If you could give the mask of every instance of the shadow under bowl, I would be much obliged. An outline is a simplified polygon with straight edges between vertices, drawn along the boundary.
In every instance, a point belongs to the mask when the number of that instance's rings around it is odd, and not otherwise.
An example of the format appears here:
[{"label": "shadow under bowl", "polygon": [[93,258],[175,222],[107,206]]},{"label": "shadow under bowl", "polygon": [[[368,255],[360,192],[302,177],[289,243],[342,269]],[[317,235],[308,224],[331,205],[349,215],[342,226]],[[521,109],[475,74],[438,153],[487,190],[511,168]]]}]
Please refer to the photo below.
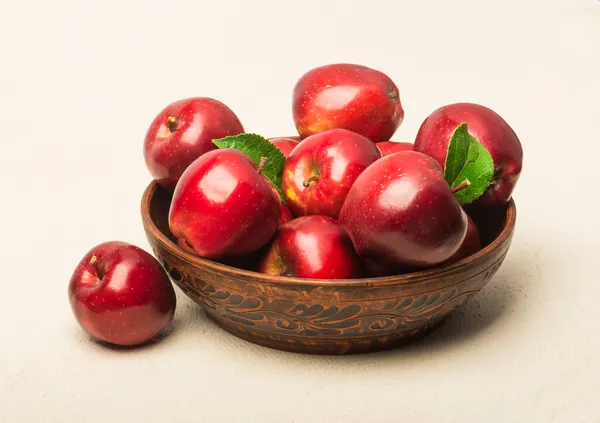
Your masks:
[{"label": "shadow under bowl", "polygon": [[179,247],[169,229],[168,214],[172,195],[153,181],[145,191],[142,199],[141,210],[145,232],[155,255],[166,269],[174,283],[190,298],[203,307],[208,317],[225,330],[242,339],[271,348],[293,352],[319,354],[348,354],[372,352],[392,348],[427,334],[486,285],[501,265],[509,249],[516,222],[516,208],[512,199],[504,208],[489,210],[471,215],[480,229],[484,248],[475,254],[459,261],[431,269],[397,276],[348,280],[323,280],[273,276],[237,268],[195,256]]}]

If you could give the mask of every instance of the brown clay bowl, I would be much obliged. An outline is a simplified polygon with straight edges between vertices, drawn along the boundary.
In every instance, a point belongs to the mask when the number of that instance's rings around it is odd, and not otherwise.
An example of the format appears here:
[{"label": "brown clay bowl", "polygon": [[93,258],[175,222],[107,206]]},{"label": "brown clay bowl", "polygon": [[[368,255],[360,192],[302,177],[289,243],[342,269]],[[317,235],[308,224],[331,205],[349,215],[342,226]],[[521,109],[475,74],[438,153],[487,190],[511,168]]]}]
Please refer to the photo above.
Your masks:
[{"label": "brown clay bowl", "polygon": [[229,266],[188,253],[177,245],[168,227],[168,213],[171,195],[153,182],[147,187],[142,200],[142,218],[147,237],[156,256],[163,265],[176,285],[188,296],[203,307],[208,317],[225,330],[248,341],[272,348],[300,353],[331,354],[363,353],[392,348],[430,332],[444,319],[485,286],[503,262],[511,242],[516,220],[516,207],[512,201],[503,209],[472,216],[480,229],[485,247],[477,253],[460,261],[432,269],[397,276],[350,280],[320,280],[270,276]]}]

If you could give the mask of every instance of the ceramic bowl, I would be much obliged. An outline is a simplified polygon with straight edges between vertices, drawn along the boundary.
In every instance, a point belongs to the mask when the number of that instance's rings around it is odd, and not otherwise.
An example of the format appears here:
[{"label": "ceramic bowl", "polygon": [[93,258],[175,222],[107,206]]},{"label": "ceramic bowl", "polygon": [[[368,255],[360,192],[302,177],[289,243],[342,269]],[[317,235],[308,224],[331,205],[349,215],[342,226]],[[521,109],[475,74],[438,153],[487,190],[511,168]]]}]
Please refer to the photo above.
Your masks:
[{"label": "ceramic bowl", "polygon": [[428,333],[485,286],[502,264],[510,245],[516,222],[516,208],[513,200],[504,208],[472,215],[480,230],[484,248],[475,254],[459,261],[428,270],[395,276],[349,280],[321,280],[271,276],[230,266],[196,256],[185,251],[176,244],[168,226],[168,214],[171,198],[169,193],[153,181],[144,192],[141,207],[143,224],[151,247],[175,284],[190,298],[204,308],[207,316],[223,329],[245,340],[268,347],[292,352],[320,354],[346,354],[371,352],[395,347]]}]

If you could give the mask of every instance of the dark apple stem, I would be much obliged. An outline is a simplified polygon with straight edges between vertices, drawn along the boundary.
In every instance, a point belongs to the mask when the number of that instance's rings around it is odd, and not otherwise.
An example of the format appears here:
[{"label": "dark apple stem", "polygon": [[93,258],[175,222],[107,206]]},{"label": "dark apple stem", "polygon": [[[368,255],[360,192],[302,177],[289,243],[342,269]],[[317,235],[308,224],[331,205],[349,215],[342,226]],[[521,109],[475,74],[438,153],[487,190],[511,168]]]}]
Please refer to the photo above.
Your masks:
[{"label": "dark apple stem", "polygon": [[306,187],[307,187],[313,182],[315,182],[319,180],[319,176],[317,175],[315,175],[310,177],[303,182],[303,186]]},{"label": "dark apple stem", "polygon": [[259,174],[263,172],[264,167],[268,161],[268,158],[266,157],[261,157],[261,158],[257,171]]},{"label": "dark apple stem", "polygon": [[454,193],[454,194],[466,188],[471,184],[469,180],[467,179],[466,179],[460,183],[460,184],[453,188],[451,188],[452,193]]},{"label": "dark apple stem", "polygon": [[167,125],[168,128],[170,132],[174,132],[177,128],[177,120],[175,117],[171,116],[169,116],[166,121]]},{"label": "dark apple stem", "polygon": [[102,280],[104,276],[104,273],[102,269],[101,269],[97,260],[97,256],[93,255],[90,259],[89,263],[95,271],[98,278],[98,279]]}]

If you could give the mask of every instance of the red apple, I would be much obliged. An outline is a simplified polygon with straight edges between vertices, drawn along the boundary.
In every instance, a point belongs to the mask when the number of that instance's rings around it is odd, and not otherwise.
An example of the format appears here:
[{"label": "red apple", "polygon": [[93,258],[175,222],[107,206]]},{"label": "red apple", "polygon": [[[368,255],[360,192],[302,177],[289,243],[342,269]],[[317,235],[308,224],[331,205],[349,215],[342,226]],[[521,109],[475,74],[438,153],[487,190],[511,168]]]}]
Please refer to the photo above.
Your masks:
[{"label": "red apple", "polygon": [[481,249],[481,243],[479,230],[474,222],[471,217],[467,215],[468,223],[466,235],[459,249],[449,260],[451,262],[460,260],[474,254]]},{"label": "red apple", "polygon": [[286,158],[288,157],[291,152],[299,143],[299,141],[289,138],[274,138],[269,140],[273,144],[281,151]]},{"label": "red apple", "polygon": [[358,133],[376,142],[389,140],[402,122],[404,115],[399,96],[399,90],[393,81],[382,72],[361,65],[341,63],[323,66],[310,70],[299,79],[293,91],[293,116],[298,133],[303,138],[331,129],[342,128]]},{"label": "red apple", "polygon": [[244,129],[234,112],[224,104],[211,98],[199,97],[185,99],[173,102],[160,112],[153,121],[146,134],[144,145],[144,156],[146,164],[152,176],[160,184],[169,189],[173,189],[184,170],[197,158],[203,154],[216,148],[212,140],[243,133]]},{"label": "red apple", "polygon": [[222,256],[235,256],[249,254],[264,246],[274,235],[278,227],[282,212],[281,202],[273,190],[272,186],[249,157],[241,152],[233,149],[217,149],[204,154],[191,164],[182,175],[175,189],[169,213],[169,224],[172,234],[189,250],[202,257],[215,258]]},{"label": "red apple", "polygon": [[403,151],[413,151],[413,144],[406,142],[385,141],[383,142],[379,142],[375,144],[381,152],[382,156],[386,156],[393,153]]},{"label": "red apple", "polygon": [[469,133],[477,139],[490,153],[495,165],[495,174],[492,183],[481,197],[475,201],[479,204],[496,205],[503,204],[509,201],[522,169],[523,152],[521,144],[516,134],[504,119],[492,110],[481,105],[469,103],[457,103],[441,107],[428,116],[422,124],[416,137],[414,149],[433,157],[443,168],[446,159],[449,142],[457,126],[466,122]]},{"label": "red apple", "polygon": [[467,228],[467,217],[443,176],[442,170],[435,160],[421,153],[410,151],[404,151],[381,158],[364,171],[356,180],[345,201],[339,217],[339,222],[349,235],[358,254],[366,258],[370,258],[400,267],[429,267],[442,263],[456,253],[465,236]]},{"label": "red apple", "polygon": [[329,279],[350,279],[360,277],[359,260],[347,236],[333,219],[323,216],[304,216],[293,220],[280,227],[279,233],[258,267],[258,271],[270,275],[279,275],[306,278]]},{"label": "red apple", "polygon": [[82,259],[72,275],[68,289],[70,303],[77,321],[88,334],[99,341],[122,346],[131,346],[145,343],[171,325],[176,307],[176,296],[170,280],[158,261],[151,255],[138,247],[124,242],[112,241],[95,246]]},{"label": "red apple", "polygon": [[309,137],[302,141],[292,152],[285,163],[282,180],[282,186],[289,207],[295,215],[322,215],[337,218],[345,198],[352,185],[361,172],[372,163],[381,157],[379,150],[370,140],[356,133],[343,129],[333,129]]}]

